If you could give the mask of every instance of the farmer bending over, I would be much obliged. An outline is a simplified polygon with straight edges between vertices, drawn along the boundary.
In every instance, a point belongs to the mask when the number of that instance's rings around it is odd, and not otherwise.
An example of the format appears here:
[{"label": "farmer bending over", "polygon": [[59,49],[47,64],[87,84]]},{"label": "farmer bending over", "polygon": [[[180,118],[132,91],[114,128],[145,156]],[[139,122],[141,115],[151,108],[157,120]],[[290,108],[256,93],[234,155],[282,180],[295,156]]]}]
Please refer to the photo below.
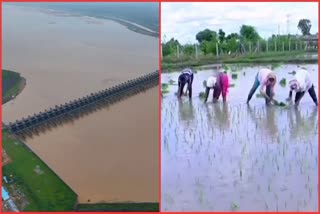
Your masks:
[{"label": "farmer bending over", "polygon": [[318,105],[318,101],[317,98],[311,78],[310,74],[307,70],[303,69],[301,69],[297,71],[293,79],[294,80],[289,81],[290,90],[289,95],[288,101],[291,101],[292,97],[292,93],[293,91],[296,93],[295,98],[295,105],[298,106],[300,101],[304,95],[307,90],[309,94],[316,105]]},{"label": "farmer bending over", "polygon": [[259,86],[260,86],[260,91],[261,95],[265,98],[266,102],[266,104],[269,104],[271,102],[276,102],[274,103],[278,102],[272,98],[275,96],[274,89],[276,82],[276,75],[269,69],[261,69],[257,74],[255,78],[255,81],[250,91],[247,99],[247,103],[249,103],[253,95]]},{"label": "farmer bending over", "polygon": [[227,74],[221,71],[219,72],[218,72],[216,76],[210,76],[207,81],[206,86],[205,98],[204,102],[207,102],[207,99],[209,95],[211,89],[213,89],[213,101],[214,103],[217,102],[220,96],[221,93],[222,95],[224,104],[226,101],[227,94],[228,92],[229,84],[229,80]]},{"label": "farmer bending over", "polygon": [[193,78],[193,74],[192,70],[188,68],[189,69],[184,69],[179,76],[178,81],[178,96],[180,99],[183,94],[183,90],[185,85],[187,84],[187,90],[189,93],[189,97],[191,100],[192,94],[192,88]]}]

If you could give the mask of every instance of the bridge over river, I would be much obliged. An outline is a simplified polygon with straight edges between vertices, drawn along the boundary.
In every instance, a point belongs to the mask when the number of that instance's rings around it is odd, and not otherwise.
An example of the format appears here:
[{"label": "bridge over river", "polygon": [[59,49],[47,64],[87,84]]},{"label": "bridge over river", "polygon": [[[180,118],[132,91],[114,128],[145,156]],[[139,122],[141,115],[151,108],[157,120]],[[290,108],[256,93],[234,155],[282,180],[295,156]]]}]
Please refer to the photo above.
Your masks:
[{"label": "bridge over river", "polygon": [[146,75],[136,78],[112,87],[86,96],[61,105],[57,105],[53,108],[47,109],[44,111],[21,119],[3,126],[4,128],[9,130],[9,132],[16,135],[21,138],[32,137],[33,134],[38,134],[40,132],[67,121],[73,120],[91,112],[95,111],[102,107],[107,106],[133,95],[144,91],[149,88],[157,86],[159,83],[159,72],[155,71]]}]

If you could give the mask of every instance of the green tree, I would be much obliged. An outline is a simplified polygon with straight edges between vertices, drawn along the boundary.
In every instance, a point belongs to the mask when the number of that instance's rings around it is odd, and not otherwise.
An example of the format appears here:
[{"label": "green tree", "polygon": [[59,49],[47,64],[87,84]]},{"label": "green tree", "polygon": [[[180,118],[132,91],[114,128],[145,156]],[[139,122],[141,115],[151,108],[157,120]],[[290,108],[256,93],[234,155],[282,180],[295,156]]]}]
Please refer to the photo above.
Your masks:
[{"label": "green tree", "polygon": [[298,26],[297,26],[299,30],[300,30],[303,35],[310,35],[310,30],[312,26],[311,23],[312,22],[308,19],[301,19],[298,24]]},{"label": "green tree", "polygon": [[177,46],[181,47],[181,46],[178,40],[177,40],[173,38],[172,38],[167,42],[162,44],[162,52],[163,56],[167,56],[172,55],[177,53]]},{"label": "green tree", "polygon": [[219,42],[222,43],[224,42],[225,38],[225,32],[221,29],[219,29],[218,34]]},{"label": "green tree", "polygon": [[209,41],[204,41],[200,44],[200,48],[205,55],[210,54],[215,54],[216,52],[216,46],[217,40],[213,40]]},{"label": "green tree", "polygon": [[234,52],[236,52],[239,46],[239,43],[237,38],[233,37],[233,38],[228,39],[226,43],[226,48],[225,46],[226,51],[230,52],[229,51],[233,53]]},{"label": "green tree", "polygon": [[200,43],[202,43],[204,41],[211,41],[212,39],[217,37],[217,33],[214,31],[208,30],[210,29],[206,29],[202,31],[201,31],[196,34],[196,40]]},{"label": "green tree", "polygon": [[257,42],[260,38],[259,34],[257,32],[253,26],[246,25],[242,25],[240,30],[240,34],[242,38],[246,41]]},{"label": "green tree", "polygon": [[183,46],[183,50],[184,54],[189,55],[187,56],[194,55],[195,54],[195,50],[194,45],[190,44],[187,44]]},{"label": "green tree", "polygon": [[237,33],[232,33],[228,35],[227,34],[226,40],[229,40],[235,38],[236,39],[240,39],[240,35]]}]

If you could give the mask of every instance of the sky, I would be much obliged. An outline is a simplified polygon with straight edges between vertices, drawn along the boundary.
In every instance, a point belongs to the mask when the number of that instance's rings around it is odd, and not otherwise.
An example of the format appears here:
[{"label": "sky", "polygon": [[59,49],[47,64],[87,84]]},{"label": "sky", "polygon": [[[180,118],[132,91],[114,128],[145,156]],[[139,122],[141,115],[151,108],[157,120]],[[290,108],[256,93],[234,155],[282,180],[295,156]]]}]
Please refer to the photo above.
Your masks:
[{"label": "sky", "polygon": [[221,28],[227,34],[235,32],[239,33],[242,24],[251,25],[255,27],[261,37],[266,38],[273,34],[277,34],[280,26],[280,34],[287,34],[287,15],[289,15],[289,30],[290,34],[301,34],[297,27],[299,20],[303,18],[310,19],[312,26],[310,32],[313,34],[318,32],[318,2],[298,2],[278,3],[270,2],[266,3],[262,2],[249,2],[198,2],[181,3],[177,2],[163,2],[161,5],[161,31],[162,41],[168,41],[173,37],[183,44],[196,42],[195,35],[200,31],[208,28],[217,32]]}]

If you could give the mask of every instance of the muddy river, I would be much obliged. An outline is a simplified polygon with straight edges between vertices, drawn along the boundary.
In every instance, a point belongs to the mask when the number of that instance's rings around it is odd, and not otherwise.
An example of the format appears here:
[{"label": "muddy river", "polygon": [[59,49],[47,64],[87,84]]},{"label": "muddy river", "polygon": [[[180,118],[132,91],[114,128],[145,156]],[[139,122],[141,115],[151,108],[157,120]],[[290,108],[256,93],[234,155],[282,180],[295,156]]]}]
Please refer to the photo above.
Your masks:
[{"label": "muddy river", "polygon": [[[7,123],[38,112],[52,106],[66,102],[144,74],[155,71],[158,67],[158,39],[133,32],[121,25],[111,21],[49,12],[3,4],[3,68],[18,72],[26,78],[27,84],[22,93],[14,100],[3,105],[3,121]],[[25,142],[78,194],[80,202],[123,201],[131,201],[140,202],[145,201],[154,202],[158,201],[158,89],[154,88],[144,93],[130,98],[107,109],[102,110],[28,140]],[[136,120],[143,121],[137,125]]]},{"label": "muddy river", "polygon": [[[178,90],[176,85],[169,85],[169,93],[165,94],[162,100],[162,140],[161,144],[162,172],[162,210],[167,211],[283,211],[316,211],[318,206],[318,110],[308,94],[304,96],[298,109],[290,107],[265,107],[264,99],[258,98],[254,95],[248,107],[246,103],[247,95],[252,85],[259,66],[238,66],[234,65],[229,67],[238,74],[238,78],[230,81],[235,86],[229,89],[228,103],[224,105],[220,102],[216,104],[212,104],[212,94],[210,94],[208,103],[204,104],[197,95],[204,90],[203,83],[214,71],[210,70],[199,71],[194,78],[192,103],[186,96],[179,102],[174,94]],[[286,77],[287,81],[293,76],[288,73],[298,69],[298,65],[282,65],[275,70],[279,80]],[[312,75],[316,91],[318,90],[318,64],[313,65],[303,65]],[[280,101],[285,101],[288,95],[288,88],[280,86],[278,82],[276,89],[276,98]],[[162,83],[167,83],[171,80],[177,81],[178,73],[162,74]]]}]

